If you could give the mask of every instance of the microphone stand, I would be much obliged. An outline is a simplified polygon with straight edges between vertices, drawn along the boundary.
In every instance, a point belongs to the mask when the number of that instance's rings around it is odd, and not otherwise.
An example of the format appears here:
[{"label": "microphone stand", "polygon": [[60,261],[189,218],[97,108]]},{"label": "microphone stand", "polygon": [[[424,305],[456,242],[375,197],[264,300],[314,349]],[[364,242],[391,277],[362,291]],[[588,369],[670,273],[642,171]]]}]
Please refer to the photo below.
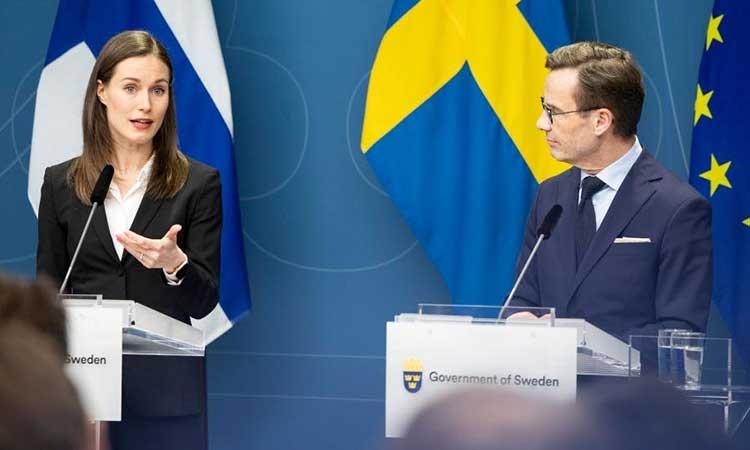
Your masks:
[{"label": "microphone stand", "polygon": [[80,238],[65,277],[58,294],[63,294],[64,291],[67,284],[83,242],[93,216],[98,205],[97,201],[92,204],[92,208],[86,222]]},{"label": "microphone stand", "polygon": [[545,234],[540,234],[517,279],[514,285],[509,294],[503,303],[498,314],[497,320],[500,321],[502,318],[503,313],[508,304],[514,295],[522,280],[541,243],[545,238]]}]

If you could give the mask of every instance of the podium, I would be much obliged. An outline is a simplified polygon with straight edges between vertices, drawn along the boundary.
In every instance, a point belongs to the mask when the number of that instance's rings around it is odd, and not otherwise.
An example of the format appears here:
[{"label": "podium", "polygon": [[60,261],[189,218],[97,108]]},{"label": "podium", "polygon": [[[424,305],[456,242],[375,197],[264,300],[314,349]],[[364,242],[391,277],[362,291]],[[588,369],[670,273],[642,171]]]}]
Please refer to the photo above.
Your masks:
[{"label": "podium", "polygon": [[173,318],[133,301],[104,299],[99,295],[61,295],[66,314],[68,329],[68,354],[66,360],[66,370],[77,390],[89,419],[96,422],[121,420],[122,355],[149,355],[195,357],[204,355],[205,346],[203,332]]},{"label": "podium", "polygon": [[[630,377],[634,367],[639,367],[640,352],[582,319],[556,319],[554,308],[533,308],[419,304],[418,312],[399,314],[386,326],[386,437],[400,437],[413,418],[423,407],[456,390],[479,386],[516,391],[524,395],[537,396],[568,402],[575,401],[578,375]],[[526,312],[528,319],[508,318],[516,312]]]}]

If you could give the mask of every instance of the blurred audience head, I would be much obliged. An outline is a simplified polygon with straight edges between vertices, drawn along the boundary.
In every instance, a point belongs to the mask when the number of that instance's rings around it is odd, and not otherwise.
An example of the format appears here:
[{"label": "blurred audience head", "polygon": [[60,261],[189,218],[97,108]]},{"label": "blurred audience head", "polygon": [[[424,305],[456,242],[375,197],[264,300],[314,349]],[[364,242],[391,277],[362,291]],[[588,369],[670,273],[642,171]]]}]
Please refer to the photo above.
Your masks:
[{"label": "blurred audience head", "polygon": [[0,450],[80,450],[84,446],[85,424],[84,414],[75,389],[65,374],[61,360],[59,344],[53,336],[39,332],[35,325],[19,318],[0,321]]},{"label": "blurred audience head", "polygon": [[714,408],[717,414],[709,415],[707,406],[691,404],[684,393],[651,378],[633,378],[628,380],[601,380],[580,395],[579,406],[588,410],[597,420],[597,426],[606,431],[613,449],[632,449],[651,448],[663,450],[702,450],[706,449],[719,450],[728,448],[729,444],[723,431],[719,408]]},{"label": "blurred audience head", "polygon": [[25,281],[0,274],[0,450],[80,450],[85,447],[84,438],[86,434],[84,413],[75,389],[64,371],[64,360],[67,349],[65,312],[52,285],[44,281]]},{"label": "blurred audience head", "polygon": [[410,425],[403,439],[393,440],[391,450],[499,450],[503,449],[524,450],[567,450],[587,447],[596,440],[588,424],[587,416],[572,403],[549,402],[518,396],[508,392],[479,389],[457,393],[444,398],[422,412]]},{"label": "blurred audience head", "polygon": [[34,329],[50,337],[57,352],[62,360],[67,350],[66,326],[64,310],[51,283],[44,281],[27,281],[0,274],[0,329],[7,321],[18,320],[26,323]]},{"label": "blurred audience head", "polygon": [[413,420],[403,438],[389,441],[389,450],[564,450],[583,449],[632,450],[650,449],[669,450],[721,450],[729,448],[727,440],[721,429],[721,417],[707,417],[705,408],[692,404],[678,391],[653,379],[609,380],[602,379],[579,393],[576,403],[565,403],[521,396],[494,390],[472,390],[449,395],[424,410]]}]

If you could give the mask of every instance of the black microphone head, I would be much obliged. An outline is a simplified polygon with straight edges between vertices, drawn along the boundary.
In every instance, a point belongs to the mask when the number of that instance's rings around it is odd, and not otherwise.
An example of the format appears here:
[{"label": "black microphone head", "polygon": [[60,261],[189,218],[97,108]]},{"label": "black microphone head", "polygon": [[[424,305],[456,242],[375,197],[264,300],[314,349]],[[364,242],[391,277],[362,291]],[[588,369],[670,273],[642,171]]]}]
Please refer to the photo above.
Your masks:
[{"label": "black microphone head", "polygon": [[102,204],[107,194],[114,172],[113,166],[108,164],[103,168],[101,173],[95,185],[90,197],[91,204],[97,203],[98,204]]},{"label": "black microphone head", "polygon": [[560,217],[562,213],[562,208],[559,204],[555,204],[550,210],[545,217],[542,223],[537,230],[538,236],[544,235],[544,240],[549,238]]}]

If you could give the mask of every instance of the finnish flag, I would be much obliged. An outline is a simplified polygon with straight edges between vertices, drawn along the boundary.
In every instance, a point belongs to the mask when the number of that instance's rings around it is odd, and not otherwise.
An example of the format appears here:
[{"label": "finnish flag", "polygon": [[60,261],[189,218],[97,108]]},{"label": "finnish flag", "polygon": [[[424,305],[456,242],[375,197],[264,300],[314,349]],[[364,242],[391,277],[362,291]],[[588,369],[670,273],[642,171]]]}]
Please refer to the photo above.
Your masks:
[{"label": "finnish flag", "polygon": [[172,60],[174,71],[174,87],[180,147],[185,154],[219,169],[222,185],[223,219],[221,246],[220,302],[212,313],[193,324],[205,331],[207,344],[227,330],[250,309],[250,298],[243,244],[232,137],[233,129],[229,87],[210,0],[140,0],[136,2],[127,0],[90,1],[84,0],[60,0],[47,54],[37,91],[29,169],[28,194],[32,207],[37,214],[45,168],[62,162],[80,154],[82,147],[81,120],[85,88],[99,51],[111,37],[124,30],[141,29],[151,33],[164,44]]}]

